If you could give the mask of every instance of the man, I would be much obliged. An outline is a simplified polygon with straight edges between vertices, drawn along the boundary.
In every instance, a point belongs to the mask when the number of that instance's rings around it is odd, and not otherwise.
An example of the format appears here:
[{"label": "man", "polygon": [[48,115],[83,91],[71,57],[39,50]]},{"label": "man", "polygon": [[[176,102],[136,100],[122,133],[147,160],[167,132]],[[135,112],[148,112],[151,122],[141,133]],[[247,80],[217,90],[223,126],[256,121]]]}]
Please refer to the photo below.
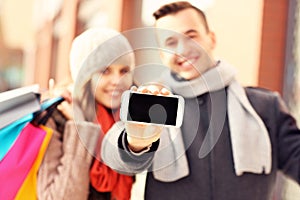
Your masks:
[{"label": "man", "polygon": [[[164,81],[174,93],[185,96],[185,108],[183,124],[179,130],[174,128],[164,129],[153,126],[136,125],[132,123],[120,124],[108,133],[102,145],[102,159],[111,167],[124,173],[138,173],[146,169],[148,170],[145,191],[145,199],[220,199],[241,200],[272,199],[276,176],[279,169],[299,183],[300,179],[300,132],[293,117],[289,114],[282,100],[276,93],[262,89],[254,88],[243,88],[236,82],[234,71],[230,65],[222,61],[214,60],[213,51],[216,45],[215,35],[210,30],[203,12],[197,8],[186,2],[178,2],[163,6],[155,13],[158,41],[162,48],[161,56],[164,63],[173,71],[163,77]],[[138,87],[138,92],[167,95],[168,91],[152,87]]]}]

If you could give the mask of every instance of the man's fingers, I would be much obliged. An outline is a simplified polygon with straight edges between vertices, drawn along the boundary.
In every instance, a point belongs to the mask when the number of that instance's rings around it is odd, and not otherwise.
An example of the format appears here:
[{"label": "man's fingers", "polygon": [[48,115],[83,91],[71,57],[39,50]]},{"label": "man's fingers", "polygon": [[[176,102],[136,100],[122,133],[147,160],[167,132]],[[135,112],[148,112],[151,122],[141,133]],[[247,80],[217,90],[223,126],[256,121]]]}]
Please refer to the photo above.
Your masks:
[{"label": "man's fingers", "polygon": [[160,92],[161,94],[166,95],[170,95],[171,93],[168,89],[164,88],[162,88]]},{"label": "man's fingers", "polygon": [[165,96],[173,94],[166,88],[155,85],[146,85],[144,86],[140,86],[137,88],[136,86],[132,86],[131,89],[133,91],[134,91],[145,94],[147,93],[155,95],[159,95],[160,94]]},{"label": "man's fingers", "polygon": [[161,89],[155,85],[148,85],[146,86],[140,86],[137,90],[138,92],[145,93],[149,93],[155,95],[162,94],[167,95],[171,93],[166,89],[164,88]]},{"label": "man's fingers", "polygon": [[144,93],[149,93],[149,89],[148,91],[147,87],[144,86],[140,86],[137,90],[137,92]]},{"label": "man's fingers", "polygon": [[135,91],[139,90],[138,89],[136,86],[132,86],[130,89],[130,90]]}]

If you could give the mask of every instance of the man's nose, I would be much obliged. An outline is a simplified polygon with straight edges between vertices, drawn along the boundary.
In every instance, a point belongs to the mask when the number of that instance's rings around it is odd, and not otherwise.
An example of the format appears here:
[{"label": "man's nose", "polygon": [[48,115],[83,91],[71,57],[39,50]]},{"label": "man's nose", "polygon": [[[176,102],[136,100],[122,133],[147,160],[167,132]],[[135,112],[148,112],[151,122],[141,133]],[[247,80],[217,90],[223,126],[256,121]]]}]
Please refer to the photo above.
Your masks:
[{"label": "man's nose", "polygon": [[176,50],[176,54],[180,55],[184,55],[186,50],[186,47],[184,41],[181,40],[179,41],[178,42]]}]

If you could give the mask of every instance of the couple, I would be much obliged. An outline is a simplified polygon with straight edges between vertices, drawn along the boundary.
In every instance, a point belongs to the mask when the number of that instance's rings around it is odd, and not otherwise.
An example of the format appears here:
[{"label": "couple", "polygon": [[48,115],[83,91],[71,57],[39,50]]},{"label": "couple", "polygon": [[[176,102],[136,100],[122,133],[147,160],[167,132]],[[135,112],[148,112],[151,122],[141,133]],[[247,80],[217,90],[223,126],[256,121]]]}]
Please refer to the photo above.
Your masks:
[{"label": "couple", "polygon": [[[215,60],[213,54],[216,44],[215,34],[210,30],[203,12],[187,2],[178,2],[165,5],[154,13],[156,29],[169,31],[157,31],[157,38],[162,51],[160,53],[163,63],[171,69],[171,73],[163,74],[163,82],[168,88],[148,86],[132,88],[140,92],[165,95],[178,94],[185,98],[185,110],[183,124],[180,129],[137,125],[118,121],[121,92],[129,89],[133,84],[132,72],[134,64],[134,60],[131,47],[125,37],[113,31],[103,30],[88,30],[75,39],[71,50],[70,63],[75,88],[73,92],[73,114],[70,114],[68,106],[60,109],[69,119],[64,125],[64,133],[55,135],[51,142],[38,175],[38,192],[41,199],[51,196],[61,199],[129,199],[131,186],[134,181],[133,175],[148,169],[145,190],[145,199],[271,199],[276,179],[276,173],[279,169],[299,183],[300,179],[300,132],[293,117],[289,113],[283,102],[277,93],[257,88],[243,88],[235,79],[234,71],[231,66],[221,60]],[[100,126],[95,125],[96,121]]]}]

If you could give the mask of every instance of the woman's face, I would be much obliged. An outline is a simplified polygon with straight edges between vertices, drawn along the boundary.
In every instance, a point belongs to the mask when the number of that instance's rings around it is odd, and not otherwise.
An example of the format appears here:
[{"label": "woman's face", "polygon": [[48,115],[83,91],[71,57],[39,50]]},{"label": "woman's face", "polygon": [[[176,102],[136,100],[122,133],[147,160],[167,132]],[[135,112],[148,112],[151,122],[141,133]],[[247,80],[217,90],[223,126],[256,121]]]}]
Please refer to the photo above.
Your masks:
[{"label": "woman's face", "polygon": [[109,66],[102,71],[93,75],[91,81],[92,91],[94,94],[97,103],[101,104],[108,108],[115,109],[120,107],[121,101],[121,96],[124,91],[129,89],[133,83],[133,79],[131,69],[129,66],[114,64]]}]

